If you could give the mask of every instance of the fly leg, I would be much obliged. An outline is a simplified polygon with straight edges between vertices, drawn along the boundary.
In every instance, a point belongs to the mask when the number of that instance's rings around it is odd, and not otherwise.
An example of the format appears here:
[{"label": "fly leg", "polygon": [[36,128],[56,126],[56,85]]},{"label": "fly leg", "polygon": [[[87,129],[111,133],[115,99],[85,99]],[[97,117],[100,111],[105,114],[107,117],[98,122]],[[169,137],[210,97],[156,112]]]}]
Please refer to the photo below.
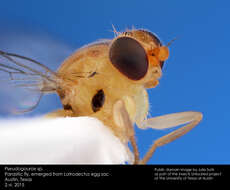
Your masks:
[{"label": "fly leg", "polygon": [[139,153],[135,137],[135,134],[134,127],[131,120],[130,119],[129,115],[125,107],[125,105],[123,101],[121,100],[119,100],[114,104],[113,109],[113,117],[116,124],[121,128],[125,129],[125,132],[128,137],[133,148],[134,156],[134,164],[138,164],[139,160]]},{"label": "fly leg", "polygon": [[142,128],[147,128],[147,127],[155,129],[165,129],[174,127],[180,125],[186,124],[186,125],[162,137],[154,141],[153,145],[151,147],[145,155],[143,159],[139,161],[139,164],[146,164],[147,162],[152,156],[156,149],[157,148],[171,142],[187,133],[188,132],[193,128],[198,125],[200,121],[201,121],[203,116],[202,113],[198,112],[188,111],[189,112],[184,112],[169,114],[152,118],[149,119],[143,122]]}]

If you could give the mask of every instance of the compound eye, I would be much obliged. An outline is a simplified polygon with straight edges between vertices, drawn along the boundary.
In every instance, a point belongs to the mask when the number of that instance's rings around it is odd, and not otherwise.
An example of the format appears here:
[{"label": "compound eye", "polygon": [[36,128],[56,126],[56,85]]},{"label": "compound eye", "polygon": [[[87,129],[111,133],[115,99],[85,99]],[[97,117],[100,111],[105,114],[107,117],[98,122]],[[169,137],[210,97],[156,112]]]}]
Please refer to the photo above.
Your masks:
[{"label": "compound eye", "polygon": [[109,53],[110,60],[115,67],[123,74],[130,79],[135,80],[139,80],[145,76],[147,72],[148,68],[148,60],[146,52],[140,43],[134,39],[129,37],[121,37],[119,38],[113,42],[110,48]]}]

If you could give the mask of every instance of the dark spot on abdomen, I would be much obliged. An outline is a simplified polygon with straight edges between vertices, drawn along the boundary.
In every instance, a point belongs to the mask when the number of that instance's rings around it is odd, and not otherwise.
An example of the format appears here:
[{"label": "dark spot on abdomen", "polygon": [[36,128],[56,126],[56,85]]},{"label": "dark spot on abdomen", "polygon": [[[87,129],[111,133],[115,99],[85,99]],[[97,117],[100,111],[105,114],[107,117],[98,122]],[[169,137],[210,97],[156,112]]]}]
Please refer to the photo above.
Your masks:
[{"label": "dark spot on abdomen", "polygon": [[69,104],[65,104],[67,105],[63,105],[64,110],[72,110],[72,106]]},{"label": "dark spot on abdomen", "polygon": [[100,109],[103,105],[105,101],[105,95],[103,90],[102,89],[98,91],[97,92],[92,99],[91,104],[92,110],[95,112],[99,111]]}]

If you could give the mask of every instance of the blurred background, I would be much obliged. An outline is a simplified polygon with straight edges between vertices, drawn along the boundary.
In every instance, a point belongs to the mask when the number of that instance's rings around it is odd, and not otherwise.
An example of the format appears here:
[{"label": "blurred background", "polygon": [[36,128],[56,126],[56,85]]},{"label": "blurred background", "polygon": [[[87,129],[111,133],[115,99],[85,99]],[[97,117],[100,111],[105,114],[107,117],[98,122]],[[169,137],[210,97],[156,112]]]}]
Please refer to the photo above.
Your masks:
[{"label": "blurred background", "polygon": [[[203,121],[193,130],[179,139],[165,146],[158,148],[149,163],[154,164],[230,164],[229,138],[230,130],[229,120],[230,116],[229,106],[230,108],[229,71],[230,67],[229,60],[230,29],[229,22],[230,15],[229,11],[230,5],[229,1],[181,1],[177,0],[173,1],[167,0],[158,1],[154,0],[128,0],[124,1],[120,0],[112,1],[108,0],[90,1],[61,0],[51,1],[43,0],[37,1],[33,0],[1,1],[0,12],[0,49],[33,58],[53,69],[57,69],[63,60],[79,47],[101,38],[113,38],[112,23],[119,32],[133,27],[147,29],[157,34],[165,44],[177,36],[177,40],[170,46],[170,56],[163,69],[163,76],[158,87],[148,90],[151,107],[149,115],[154,116],[170,113],[193,110],[202,112],[204,116]],[[26,96],[22,96],[3,82],[1,82],[0,97],[0,118],[19,117],[12,114],[11,110],[14,104],[18,104],[18,98],[24,101]],[[35,110],[29,113],[25,113],[21,117],[30,117],[44,114],[61,107],[61,103],[57,95],[45,95]],[[142,130],[136,129],[139,149],[142,157],[155,139],[168,133],[167,131]]]}]

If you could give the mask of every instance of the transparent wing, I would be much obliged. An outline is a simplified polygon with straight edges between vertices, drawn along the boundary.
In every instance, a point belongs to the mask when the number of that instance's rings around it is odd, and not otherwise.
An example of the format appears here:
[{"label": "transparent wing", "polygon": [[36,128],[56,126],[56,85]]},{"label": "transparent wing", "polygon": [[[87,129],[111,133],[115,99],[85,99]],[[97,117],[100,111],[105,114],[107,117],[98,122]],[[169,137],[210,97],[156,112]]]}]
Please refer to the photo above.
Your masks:
[{"label": "transparent wing", "polygon": [[[24,95],[24,100],[20,102],[23,107],[29,106],[28,108],[21,110],[11,110],[14,112],[21,112],[30,111],[36,107],[40,101],[44,93],[51,92],[55,91],[57,87],[56,73],[50,70],[49,68],[30,58],[11,53],[6,52],[0,50],[0,79],[1,83],[5,83],[5,85],[11,86],[11,88],[15,89],[18,87],[28,90]],[[32,97],[28,99],[29,91]],[[16,94],[16,97],[20,98],[20,94]],[[17,93],[16,89],[13,93]],[[22,90],[19,91],[22,93]]]},{"label": "transparent wing", "polygon": [[[55,79],[56,73],[52,71],[46,66],[30,58],[22,56],[17,54],[5,52],[0,50],[0,71],[8,74],[8,80],[6,79],[7,81],[11,81],[15,86],[24,87],[34,90],[43,91],[43,88],[48,84],[51,86],[53,85],[53,87],[54,88],[50,87],[50,91],[55,90],[56,81]],[[1,80],[4,81],[4,79]]]},{"label": "transparent wing", "polygon": [[[0,100],[1,104],[0,113],[6,113],[30,111],[36,107],[40,101],[44,93],[51,93],[55,91],[58,85],[58,81],[59,79],[57,75],[54,71],[68,55],[72,52],[72,48],[70,48],[64,44],[44,35],[20,31],[18,33],[12,32],[2,32],[1,30],[0,35]],[[36,60],[42,61],[47,64],[42,64]],[[16,54],[10,52],[18,52]],[[52,71],[49,67],[53,67]]]}]

